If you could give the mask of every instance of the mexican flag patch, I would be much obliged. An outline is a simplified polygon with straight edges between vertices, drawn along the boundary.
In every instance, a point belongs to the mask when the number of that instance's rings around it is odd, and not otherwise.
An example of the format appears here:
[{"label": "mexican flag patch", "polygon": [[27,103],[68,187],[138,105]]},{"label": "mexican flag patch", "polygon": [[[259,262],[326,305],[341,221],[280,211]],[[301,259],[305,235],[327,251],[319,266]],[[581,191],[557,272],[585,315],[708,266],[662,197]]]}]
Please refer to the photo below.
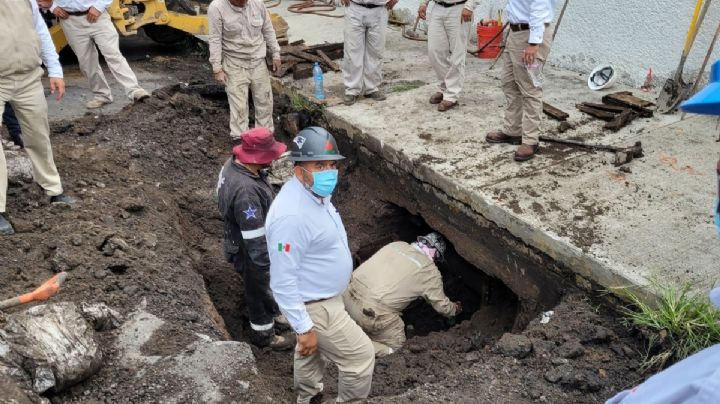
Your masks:
[{"label": "mexican flag patch", "polygon": [[286,244],[280,243],[278,243],[278,252],[290,252],[291,247],[290,244],[284,243]]}]

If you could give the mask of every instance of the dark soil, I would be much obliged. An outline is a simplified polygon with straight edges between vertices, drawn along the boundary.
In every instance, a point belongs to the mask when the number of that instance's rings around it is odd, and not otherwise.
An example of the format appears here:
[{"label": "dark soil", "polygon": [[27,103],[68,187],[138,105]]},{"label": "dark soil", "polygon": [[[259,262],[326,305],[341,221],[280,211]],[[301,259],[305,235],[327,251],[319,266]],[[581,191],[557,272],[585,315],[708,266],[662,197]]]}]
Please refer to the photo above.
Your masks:
[{"label": "dark soil", "polygon": [[[57,300],[105,303],[127,316],[144,299],[148,310],[168,323],[154,334],[155,344],[142,348],[146,354],[167,355],[183,350],[195,332],[219,338],[244,339],[245,318],[241,280],[221,254],[222,224],[212,197],[219,168],[230,153],[227,102],[218,96],[217,87],[201,85],[168,87],[146,102],[127,107],[116,116],[84,117],[77,121],[54,123],[54,154],[67,191],[80,201],[75,208],[52,207],[36,184],[11,184],[8,212],[18,234],[0,239],[0,297],[9,297],[30,290],[59,270],[70,271],[69,280]],[[450,298],[462,301],[466,311],[454,325],[433,313],[427,304],[418,301],[405,315],[409,336],[408,344],[400,352],[377,362],[372,393],[375,402],[512,402],[535,401],[560,402],[599,402],[635,382],[638,342],[627,335],[614,316],[593,307],[579,295],[565,296],[548,325],[534,321],[524,330],[512,330],[519,303],[516,297],[498,281],[483,274],[450,250],[447,262],[441,266]],[[365,189],[351,170],[345,172],[336,202],[344,218],[356,262],[361,262],[386,243],[398,239],[409,241],[430,230],[422,219],[383,201],[379,190]],[[108,363],[95,377],[52,399],[57,402],[158,402],[174,385],[120,370]],[[292,403],[292,354],[255,350],[259,375],[251,387],[251,397]],[[114,357],[114,331],[98,333],[106,358]],[[508,331],[526,338],[505,337],[497,350],[496,342]],[[329,375],[326,381],[331,393],[336,385]],[[227,398],[245,401],[248,395],[231,396]],[[520,353],[529,339],[531,352]],[[288,111],[280,104],[277,114]]]}]

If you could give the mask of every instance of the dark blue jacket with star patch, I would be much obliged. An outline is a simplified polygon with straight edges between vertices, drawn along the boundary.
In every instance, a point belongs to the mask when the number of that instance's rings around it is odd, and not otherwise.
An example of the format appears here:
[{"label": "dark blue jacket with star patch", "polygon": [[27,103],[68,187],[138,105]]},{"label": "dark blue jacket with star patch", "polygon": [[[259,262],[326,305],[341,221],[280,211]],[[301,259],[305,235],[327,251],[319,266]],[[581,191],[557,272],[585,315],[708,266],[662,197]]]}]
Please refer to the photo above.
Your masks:
[{"label": "dark blue jacket with star patch", "polygon": [[248,265],[252,265],[261,270],[269,270],[270,264],[267,249],[264,224],[266,215],[275,196],[275,192],[268,182],[265,174],[256,175],[230,158],[224,165],[219,175],[217,187],[218,205],[220,213],[224,221],[224,251],[226,259],[231,263],[237,259],[236,255],[240,254],[243,259],[243,269]]}]

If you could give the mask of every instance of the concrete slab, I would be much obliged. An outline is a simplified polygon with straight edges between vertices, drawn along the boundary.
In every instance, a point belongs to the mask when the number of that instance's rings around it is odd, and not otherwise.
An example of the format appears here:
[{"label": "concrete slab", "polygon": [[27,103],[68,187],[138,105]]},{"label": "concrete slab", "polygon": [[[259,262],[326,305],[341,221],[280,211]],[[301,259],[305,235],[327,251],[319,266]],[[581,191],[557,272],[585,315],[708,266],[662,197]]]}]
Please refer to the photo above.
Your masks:
[{"label": "concrete slab", "polygon": [[[573,105],[582,101],[599,102],[604,93],[589,91],[582,76],[550,67],[546,68],[546,101],[568,112],[575,129],[558,136],[624,146],[642,140],[646,156],[625,166],[626,172],[613,167],[611,154],[586,152],[563,147],[543,145],[542,154],[524,165],[512,161],[513,146],[485,144],[484,133],[501,127],[505,99],[499,87],[500,68],[489,71],[489,61],[468,57],[467,77],[459,108],[446,113],[437,112],[427,101],[435,89],[435,77],[427,61],[426,43],[406,40],[394,29],[388,29],[383,89],[389,94],[385,102],[362,100],[350,107],[339,104],[343,91],[341,73],[327,73],[325,79],[328,100],[324,115],[337,127],[353,127],[363,134],[354,141],[372,144],[387,160],[448,195],[580,275],[606,288],[624,285],[646,285],[649,280],[699,283],[697,287],[706,287],[720,277],[720,246],[712,226],[711,207],[716,189],[714,166],[718,156],[716,119],[691,116],[680,123],[678,115],[640,119],[616,133],[601,130],[602,123],[577,111]],[[342,19],[292,14],[280,7],[271,10],[285,16],[290,26],[290,40],[305,39],[308,44],[342,41]],[[285,86],[311,97],[312,79],[295,82],[285,79]],[[542,127],[545,134],[556,132],[557,122],[545,120]],[[637,89],[627,89],[652,101],[654,94],[643,94]],[[624,90],[617,86],[610,91]]]}]

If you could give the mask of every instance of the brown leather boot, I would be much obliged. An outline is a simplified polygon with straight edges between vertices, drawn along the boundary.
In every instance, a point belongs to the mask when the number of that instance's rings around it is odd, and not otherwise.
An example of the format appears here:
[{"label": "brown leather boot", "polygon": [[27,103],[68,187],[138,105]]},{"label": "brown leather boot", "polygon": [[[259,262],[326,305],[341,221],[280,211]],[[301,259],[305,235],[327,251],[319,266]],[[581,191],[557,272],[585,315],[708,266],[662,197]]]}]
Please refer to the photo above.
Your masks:
[{"label": "brown leather boot", "polygon": [[486,141],[489,143],[506,143],[516,145],[520,145],[522,142],[522,136],[511,136],[504,133],[500,131],[492,132],[486,134]]},{"label": "brown leather boot", "polygon": [[457,106],[457,102],[453,102],[445,100],[442,100],[438,105],[437,110],[441,112],[444,112],[449,110]]},{"label": "brown leather boot", "polygon": [[514,161],[525,161],[530,159],[534,157],[534,155],[538,152],[539,146],[537,145],[529,145],[522,143],[515,152],[514,157]]},{"label": "brown leather boot", "polygon": [[431,96],[429,101],[431,105],[432,104],[439,104],[443,99],[443,94],[440,92],[436,92]]}]

